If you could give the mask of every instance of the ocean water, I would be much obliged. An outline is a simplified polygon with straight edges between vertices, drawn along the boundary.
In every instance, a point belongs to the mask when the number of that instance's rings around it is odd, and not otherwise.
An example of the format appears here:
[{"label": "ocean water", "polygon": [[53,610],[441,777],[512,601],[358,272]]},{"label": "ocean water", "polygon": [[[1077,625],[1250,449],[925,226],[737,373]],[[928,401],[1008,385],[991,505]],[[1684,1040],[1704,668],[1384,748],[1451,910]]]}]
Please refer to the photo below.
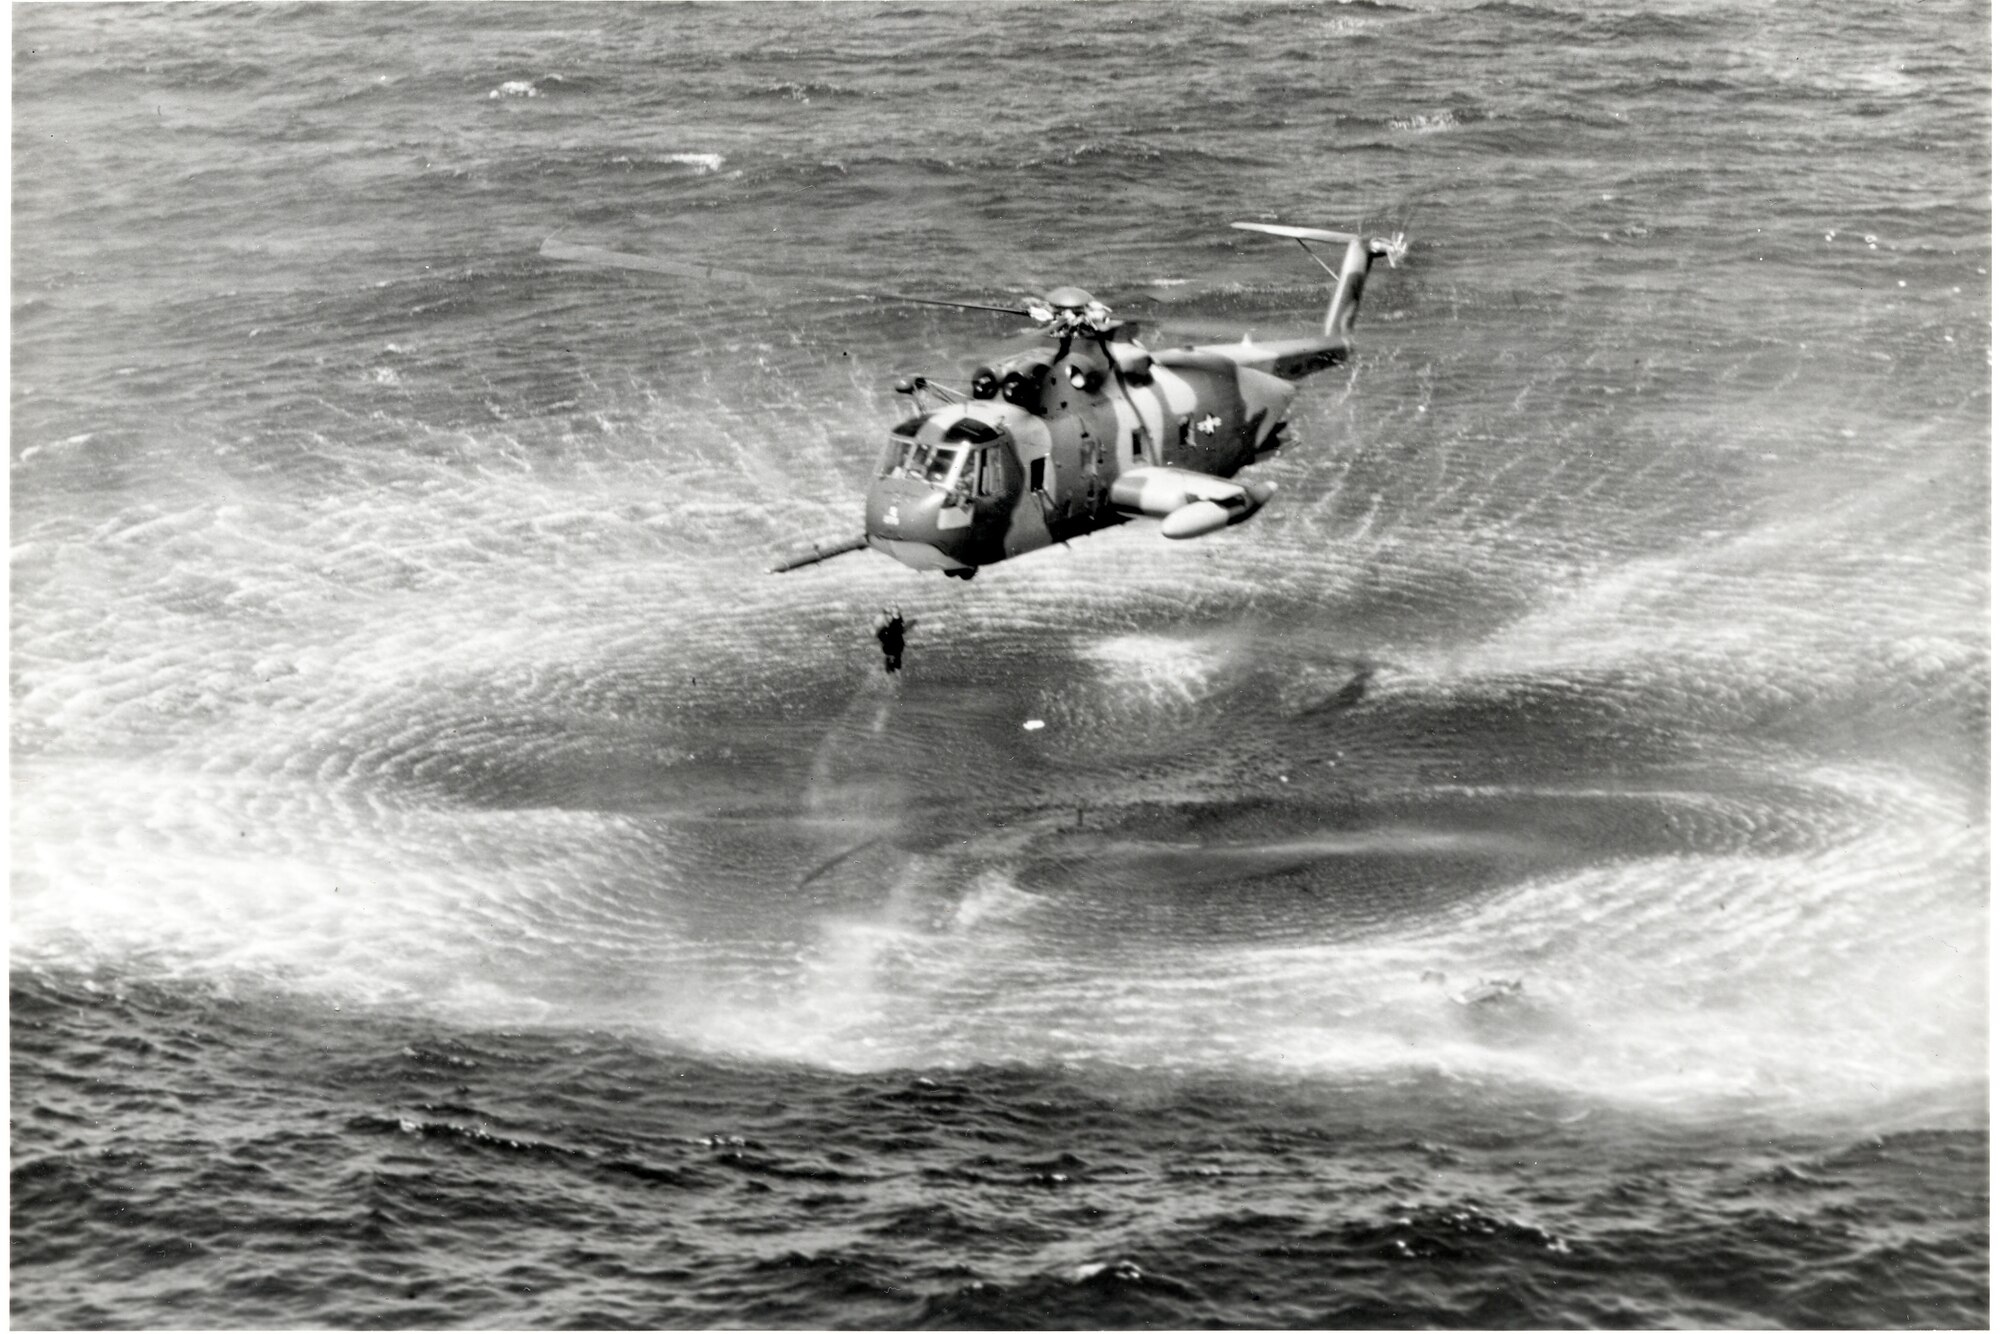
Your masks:
[{"label": "ocean water", "polygon": [[[1983,1326],[1987,1324],[1991,59],[1985,6],[1571,6],[1488,4],[17,7],[14,11],[11,491],[11,1317],[16,1326]],[[1138,523],[949,582],[862,555],[777,578],[764,567],[792,544],[850,532],[904,373],[956,381],[1017,329],[868,292],[990,300],[1075,281],[1187,338],[1315,329],[1325,293],[1297,249],[1226,227],[1243,217],[1408,234],[1408,262],[1371,280],[1354,363],[1303,386],[1272,504],[1247,524],[1185,544]],[[765,274],[749,286],[557,265],[536,254],[546,235]],[[883,675],[867,623],[889,601],[916,618],[905,673]]]}]

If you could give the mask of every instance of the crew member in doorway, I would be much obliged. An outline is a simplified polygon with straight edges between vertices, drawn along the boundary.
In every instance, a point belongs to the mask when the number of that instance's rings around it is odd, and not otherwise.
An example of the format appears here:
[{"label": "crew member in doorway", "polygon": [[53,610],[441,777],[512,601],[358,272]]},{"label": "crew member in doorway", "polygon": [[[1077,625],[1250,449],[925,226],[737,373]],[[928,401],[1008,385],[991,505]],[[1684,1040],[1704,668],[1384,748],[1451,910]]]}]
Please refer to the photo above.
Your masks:
[{"label": "crew member in doorway", "polygon": [[911,623],[906,621],[898,606],[883,610],[874,623],[874,632],[881,646],[886,673],[893,674],[900,670],[905,644],[906,631]]}]

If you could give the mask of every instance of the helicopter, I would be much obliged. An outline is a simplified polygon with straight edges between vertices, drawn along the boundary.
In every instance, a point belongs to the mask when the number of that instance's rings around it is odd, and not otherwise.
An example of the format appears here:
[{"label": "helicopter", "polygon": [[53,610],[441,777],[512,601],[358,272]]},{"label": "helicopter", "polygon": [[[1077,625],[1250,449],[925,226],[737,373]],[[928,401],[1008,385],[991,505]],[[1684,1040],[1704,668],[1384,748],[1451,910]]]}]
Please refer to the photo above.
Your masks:
[{"label": "helicopter", "polygon": [[[862,533],[812,545],[771,567],[778,574],[871,548],[915,569],[970,580],[981,568],[1139,517],[1157,518],[1166,539],[1190,540],[1247,520],[1278,490],[1270,480],[1238,482],[1235,474],[1278,449],[1297,380],[1345,362],[1364,284],[1377,258],[1396,266],[1408,250],[1403,236],[1365,239],[1354,233],[1262,222],[1235,222],[1233,228],[1294,240],[1334,281],[1319,335],[1149,350],[1136,338],[1136,329],[1081,287],[1061,286],[1021,305],[984,304],[880,293],[898,301],[1027,318],[1039,335],[1033,347],[976,368],[964,393],[915,376],[896,382],[917,411],[892,428],[866,496]],[[546,257],[692,276],[741,277],[727,272],[548,239],[541,249]],[[1321,257],[1316,245],[1345,247],[1338,270]]]}]

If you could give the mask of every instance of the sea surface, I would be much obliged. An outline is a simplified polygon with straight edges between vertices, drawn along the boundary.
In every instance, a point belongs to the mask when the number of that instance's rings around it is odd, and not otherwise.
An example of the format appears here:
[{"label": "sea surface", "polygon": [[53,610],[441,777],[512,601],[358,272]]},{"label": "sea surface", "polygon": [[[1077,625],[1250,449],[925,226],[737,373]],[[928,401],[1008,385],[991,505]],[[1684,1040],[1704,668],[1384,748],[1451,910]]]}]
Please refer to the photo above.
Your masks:
[{"label": "sea surface", "polygon": [[[1989,1317],[1988,876],[1991,14],[1985,5],[1418,3],[1401,4],[16,6],[12,12],[10,1319],[16,1327],[1986,1326]],[[1407,234],[1408,260],[1370,281],[1354,362],[1302,386],[1272,503],[1249,523],[1185,544],[1136,523],[949,582],[867,554],[773,577],[787,548],[851,533],[905,374],[957,382],[1019,328],[871,292],[1002,302],[1078,282],[1175,342],[1316,330],[1325,277],[1288,243],[1228,229],[1242,218]],[[537,254],[546,236],[760,275],[748,283],[561,265]],[[905,672],[885,676],[868,624],[890,602],[915,619]]]}]

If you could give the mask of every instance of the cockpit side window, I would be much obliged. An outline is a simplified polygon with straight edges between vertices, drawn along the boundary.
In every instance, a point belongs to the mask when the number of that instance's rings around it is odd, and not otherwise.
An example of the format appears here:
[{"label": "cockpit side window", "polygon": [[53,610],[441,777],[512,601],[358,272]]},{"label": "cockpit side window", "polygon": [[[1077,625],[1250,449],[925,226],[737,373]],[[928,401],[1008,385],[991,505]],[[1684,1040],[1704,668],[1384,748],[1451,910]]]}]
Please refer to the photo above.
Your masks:
[{"label": "cockpit side window", "polygon": [[907,471],[911,466],[917,448],[914,439],[923,422],[923,417],[912,417],[894,427],[878,468],[878,476],[888,476]]},{"label": "cockpit side window", "polygon": [[917,447],[911,440],[892,436],[886,446],[878,470],[878,476],[886,477],[906,471],[910,463],[912,454]]}]

